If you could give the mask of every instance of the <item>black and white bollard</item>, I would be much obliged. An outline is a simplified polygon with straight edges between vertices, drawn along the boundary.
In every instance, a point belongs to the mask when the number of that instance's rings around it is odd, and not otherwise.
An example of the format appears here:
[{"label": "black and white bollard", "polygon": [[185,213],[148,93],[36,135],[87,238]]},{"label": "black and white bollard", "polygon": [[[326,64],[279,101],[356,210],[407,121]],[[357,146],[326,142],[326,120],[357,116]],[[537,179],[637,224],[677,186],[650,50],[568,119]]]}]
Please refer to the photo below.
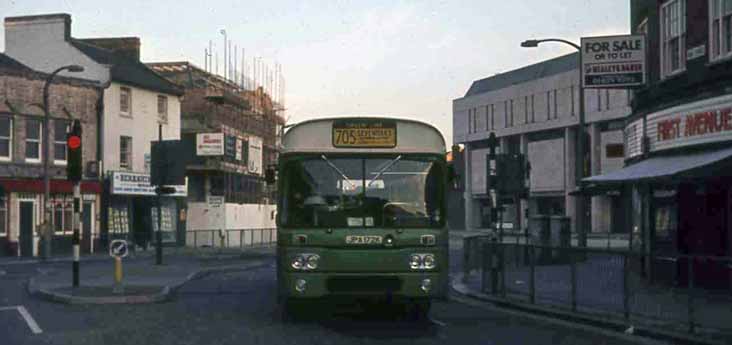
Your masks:
[{"label": "black and white bollard", "polygon": [[73,222],[73,236],[72,240],[73,250],[73,262],[72,266],[73,276],[73,287],[75,288],[79,286],[79,271],[80,249],[80,223],[81,203],[80,182],[75,182],[73,188],[74,201],[73,203],[74,207]]}]

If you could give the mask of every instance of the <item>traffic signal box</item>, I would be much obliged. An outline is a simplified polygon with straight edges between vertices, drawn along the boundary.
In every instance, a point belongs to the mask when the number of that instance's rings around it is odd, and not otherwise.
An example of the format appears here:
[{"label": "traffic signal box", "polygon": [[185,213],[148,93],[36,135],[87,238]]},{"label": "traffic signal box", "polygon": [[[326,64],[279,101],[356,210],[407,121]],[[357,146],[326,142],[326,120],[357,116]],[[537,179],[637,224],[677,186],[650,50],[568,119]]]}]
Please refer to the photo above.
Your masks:
[{"label": "traffic signal box", "polygon": [[82,163],[82,128],[79,120],[74,120],[71,128],[66,137],[67,155],[67,180],[74,182],[78,182],[81,181],[83,172]]}]

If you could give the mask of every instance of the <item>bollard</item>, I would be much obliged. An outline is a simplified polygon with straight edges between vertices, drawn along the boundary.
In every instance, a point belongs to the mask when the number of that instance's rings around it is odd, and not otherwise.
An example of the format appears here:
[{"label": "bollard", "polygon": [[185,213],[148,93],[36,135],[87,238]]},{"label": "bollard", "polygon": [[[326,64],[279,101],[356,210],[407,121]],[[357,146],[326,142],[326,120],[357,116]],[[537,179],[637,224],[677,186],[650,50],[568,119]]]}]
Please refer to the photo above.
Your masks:
[{"label": "bollard", "polygon": [[118,294],[124,293],[124,289],[122,283],[123,272],[122,271],[122,261],[121,257],[114,257],[114,282],[113,293]]}]

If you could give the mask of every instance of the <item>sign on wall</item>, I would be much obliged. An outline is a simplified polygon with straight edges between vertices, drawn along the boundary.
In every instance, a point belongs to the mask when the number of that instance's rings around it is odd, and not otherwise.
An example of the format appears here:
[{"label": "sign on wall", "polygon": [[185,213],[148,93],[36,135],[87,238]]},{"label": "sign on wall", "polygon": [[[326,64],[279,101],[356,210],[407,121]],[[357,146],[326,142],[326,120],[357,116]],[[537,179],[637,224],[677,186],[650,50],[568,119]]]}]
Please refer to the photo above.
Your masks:
[{"label": "sign on wall", "polygon": [[585,37],[581,39],[583,83],[584,88],[612,88],[635,87],[644,85],[646,81],[646,41],[644,35],[621,35],[619,36]]},{"label": "sign on wall", "polygon": [[248,160],[247,167],[249,172],[253,174],[262,175],[262,158],[262,139],[258,137],[254,136],[250,136],[248,142]]},{"label": "sign on wall", "polygon": [[684,146],[715,142],[719,141],[732,140],[732,95],[726,95],[667,109],[647,115],[647,130],[651,151],[656,151]]},{"label": "sign on wall", "polygon": [[229,158],[234,159],[236,158],[236,147],[237,137],[232,135],[225,135],[224,140],[224,155]]},{"label": "sign on wall", "polygon": [[196,154],[199,156],[219,156],[224,155],[224,133],[199,133],[196,137]]},{"label": "sign on wall", "polygon": [[[155,186],[150,185],[150,175],[141,173],[123,172],[118,172],[116,171],[111,173],[112,181],[112,194],[117,195],[147,195],[152,196],[156,195],[155,190]],[[176,185],[174,186],[170,186],[175,188],[175,193],[168,195],[176,197],[187,195],[187,185]]]}]

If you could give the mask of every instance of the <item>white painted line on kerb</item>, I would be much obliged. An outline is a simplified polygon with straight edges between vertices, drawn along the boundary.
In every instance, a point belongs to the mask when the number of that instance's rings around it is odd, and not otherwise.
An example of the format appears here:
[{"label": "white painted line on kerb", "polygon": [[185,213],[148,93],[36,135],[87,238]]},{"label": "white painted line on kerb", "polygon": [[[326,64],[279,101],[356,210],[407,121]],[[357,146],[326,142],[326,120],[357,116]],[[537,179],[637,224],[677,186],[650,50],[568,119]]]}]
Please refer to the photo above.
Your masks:
[{"label": "white painted line on kerb", "polygon": [[0,311],[7,310],[17,310],[18,312],[23,318],[28,326],[34,334],[39,334],[43,332],[41,328],[39,327],[37,323],[24,306],[8,306],[6,307],[0,307]]},{"label": "white painted line on kerb", "polygon": [[430,321],[433,323],[438,325],[442,327],[446,327],[447,325],[447,324],[441,321],[431,318],[430,317]]}]

